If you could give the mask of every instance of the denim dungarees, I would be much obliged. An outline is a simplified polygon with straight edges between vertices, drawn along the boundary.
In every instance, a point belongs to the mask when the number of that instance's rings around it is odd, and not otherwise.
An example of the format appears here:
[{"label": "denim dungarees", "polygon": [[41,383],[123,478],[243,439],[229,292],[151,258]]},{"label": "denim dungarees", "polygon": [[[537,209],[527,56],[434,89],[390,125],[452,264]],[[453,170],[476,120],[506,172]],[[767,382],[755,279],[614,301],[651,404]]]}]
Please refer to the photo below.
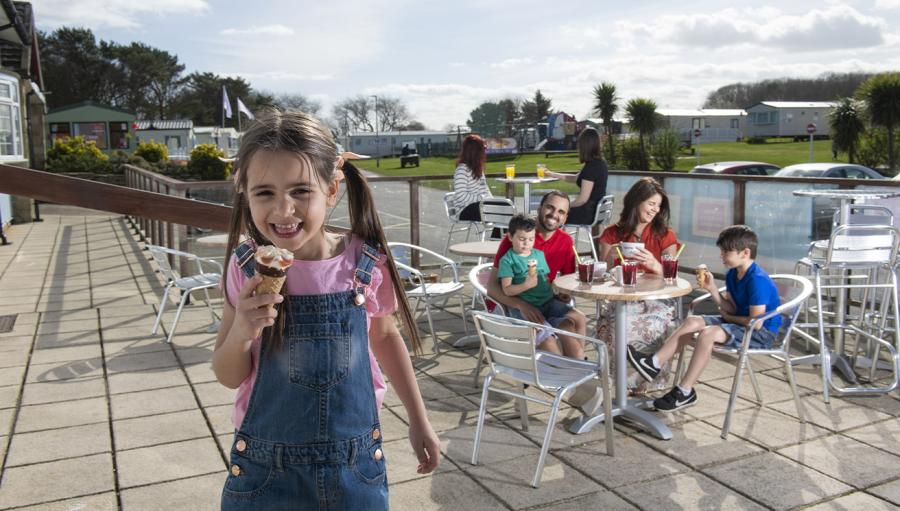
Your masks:
[{"label": "denim dungarees", "polygon": [[[381,254],[365,243],[355,270],[352,290],[322,295],[288,296],[280,312],[287,317],[281,348],[275,353],[265,341],[261,346],[256,379],[243,422],[236,432],[230,455],[229,473],[222,494],[221,510],[388,510],[388,491],[378,412],[376,406],[369,356],[366,313],[363,292],[370,283],[372,270]],[[234,250],[239,264],[248,278],[254,275],[253,247],[245,243]]]}]

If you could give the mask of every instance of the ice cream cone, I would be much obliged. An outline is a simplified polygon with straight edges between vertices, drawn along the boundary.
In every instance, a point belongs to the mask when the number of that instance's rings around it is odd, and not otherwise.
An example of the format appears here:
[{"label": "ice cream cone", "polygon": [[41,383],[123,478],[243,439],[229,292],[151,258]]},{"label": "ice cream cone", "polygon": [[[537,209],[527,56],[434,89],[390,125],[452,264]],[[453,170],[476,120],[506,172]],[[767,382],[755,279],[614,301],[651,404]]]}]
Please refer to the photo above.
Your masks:
[{"label": "ice cream cone", "polygon": [[532,259],[528,261],[528,272],[529,276],[535,276],[537,270],[536,265],[537,267],[537,261]]},{"label": "ice cream cone", "polygon": [[695,272],[699,286],[704,287],[706,284],[708,276],[708,267],[704,264],[700,264],[695,268]]},{"label": "ice cream cone", "polygon": [[279,294],[286,279],[287,271],[293,261],[293,255],[290,251],[267,245],[258,248],[255,254],[256,267],[257,273],[262,276],[262,281],[257,285],[256,294]]}]

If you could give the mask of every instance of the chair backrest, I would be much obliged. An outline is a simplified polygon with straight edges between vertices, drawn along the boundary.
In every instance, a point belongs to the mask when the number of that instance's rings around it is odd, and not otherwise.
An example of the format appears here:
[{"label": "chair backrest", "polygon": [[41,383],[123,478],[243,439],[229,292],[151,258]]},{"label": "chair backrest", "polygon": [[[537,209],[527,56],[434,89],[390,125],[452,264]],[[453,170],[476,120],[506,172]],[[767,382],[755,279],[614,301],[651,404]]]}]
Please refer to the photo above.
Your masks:
[{"label": "chair backrest", "polygon": [[530,326],[516,324],[508,318],[500,316],[477,311],[473,311],[476,328],[482,344],[482,350],[487,357],[490,366],[496,371],[504,372],[504,368],[514,371],[519,375],[519,379],[532,382],[537,385],[541,385],[537,379],[537,365],[535,341],[536,329]]},{"label": "chair backrest", "polygon": [[147,243],[147,247],[153,258],[156,262],[159,268],[160,273],[165,277],[167,281],[176,281],[179,277],[178,273],[171,267],[168,258],[168,253],[161,247]]},{"label": "chair backrest", "polygon": [[[846,223],[853,225],[883,225],[894,226],[894,221],[893,212],[888,208],[884,206],[872,205],[850,205],[850,217]],[[833,214],[832,221],[832,229],[840,225],[840,209]]]},{"label": "chair backrest", "polygon": [[501,314],[506,315],[506,311],[504,306],[490,298],[487,291],[487,283],[493,269],[493,263],[490,262],[477,265],[470,270],[468,277],[477,297],[485,308],[488,309],[488,302],[495,305],[495,311],[499,311]]},{"label": "chair backrest", "polygon": [[454,221],[458,220],[458,216],[459,212],[457,210],[454,202],[455,192],[449,192],[444,194],[443,199],[445,213],[449,221],[453,222]]},{"label": "chair backrest", "polygon": [[454,261],[444,256],[426,248],[419,246],[401,242],[388,242],[388,247],[393,256],[401,278],[408,278],[413,285],[420,285],[424,284],[424,276],[420,270],[411,265],[416,253],[419,258],[419,266],[423,263],[422,259],[427,258],[435,260],[440,263],[440,278],[443,279],[443,273],[445,269],[449,267],[452,273],[452,282],[459,282],[458,268],[458,264]]},{"label": "chair backrest", "polygon": [[553,189],[530,189],[529,198],[530,207],[530,211],[528,211],[528,214],[536,214],[540,207],[540,203],[544,196],[548,193],[552,191],[559,192],[559,190]]},{"label": "chair backrest", "polygon": [[813,285],[807,278],[798,275],[782,274],[774,274],[770,276],[777,288],[781,304],[776,310],[783,318],[781,336],[783,340],[796,320],[806,301],[813,291]]},{"label": "chair backrest", "polygon": [[599,226],[608,224],[611,221],[614,204],[614,195],[605,195],[597,205],[597,208],[592,226]]},{"label": "chair backrest", "polygon": [[836,227],[832,232],[826,254],[826,265],[839,264],[851,265],[856,264],[887,264],[892,262],[897,258],[898,243],[900,243],[900,231],[893,227],[886,225],[860,225],[847,224]]},{"label": "chair backrest", "polygon": [[499,229],[504,232],[508,229],[508,225],[511,218],[517,213],[513,202],[508,199],[495,198],[480,200],[479,205],[481,221],[487,226],[494,227]]}]

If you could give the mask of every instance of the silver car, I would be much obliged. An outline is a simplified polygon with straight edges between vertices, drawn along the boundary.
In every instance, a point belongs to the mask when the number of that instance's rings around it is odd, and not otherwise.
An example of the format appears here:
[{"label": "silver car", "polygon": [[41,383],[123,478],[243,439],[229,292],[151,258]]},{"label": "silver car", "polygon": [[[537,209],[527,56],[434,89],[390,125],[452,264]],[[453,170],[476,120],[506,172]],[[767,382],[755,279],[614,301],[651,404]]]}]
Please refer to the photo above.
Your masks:
[{"label": "silver car", "polygon": [[857,179],[887,179],[879,173],[867,167],[861,165],[842,163],[802,163],[784,167],[774,175],[777,177],[811,177],[834,178]]}]

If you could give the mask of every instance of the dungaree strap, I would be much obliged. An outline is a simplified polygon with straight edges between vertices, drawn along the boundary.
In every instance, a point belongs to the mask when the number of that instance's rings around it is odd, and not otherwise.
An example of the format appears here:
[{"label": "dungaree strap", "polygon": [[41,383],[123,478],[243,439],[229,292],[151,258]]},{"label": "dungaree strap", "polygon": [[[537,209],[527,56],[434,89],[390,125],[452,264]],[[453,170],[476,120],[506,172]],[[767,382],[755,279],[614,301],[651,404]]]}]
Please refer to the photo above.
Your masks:
[{"label": "dungaree strap", "polygon": [[254,277],[255,273],[255,261],[254,257],[255,253],[255,248],[253,242],[249,240],[247,240],[236,247],[234,251],[236,258],[236,262],[238,266],[243,272],[248,279]]},{"label": "dungaree strap", "polygon": [[356,268],[354,272],[354,279],[355,287],[367,287],[370,285],[372,276],[371,272],[380,258],[381,254],[378,249],[364,242],[362,245],[362,255],[359,260]]}]

